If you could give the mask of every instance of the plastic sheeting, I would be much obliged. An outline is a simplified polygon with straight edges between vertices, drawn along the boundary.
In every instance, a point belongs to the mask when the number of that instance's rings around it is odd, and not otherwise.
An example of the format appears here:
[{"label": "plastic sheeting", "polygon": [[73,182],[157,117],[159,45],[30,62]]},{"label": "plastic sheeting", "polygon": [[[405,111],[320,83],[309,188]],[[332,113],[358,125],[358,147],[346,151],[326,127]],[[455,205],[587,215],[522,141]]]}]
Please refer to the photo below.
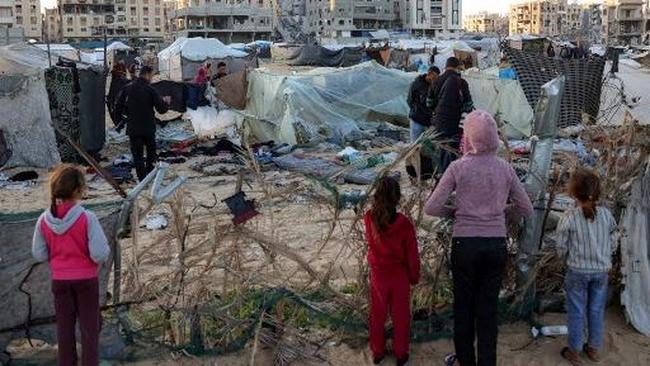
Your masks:
[{"label": "plastic sheeting", "polygon": [[463,77],[468,82],[473,100],[476,107],[487,111],[498,119],[505,127],[506,134],[509,138],[520,139],[531,135],[533,116],[533,110],[530,106],[522,89],[518,81],[510,79],[499,79],[496,69],[480,71],[470,70],[463,73]]},{"label": "plastic sheeting", "polygon": [[0,55],[0,104],[0,128],[3,132],[12,155],[4,167],[28,166],[43,168],[48,168],[60,163],[60,156],[56,144],[54,132],[51,126],[50,106],[45,86],[43,70],[48,67],[47,53],[33,46],[18,44],[0,48]]},{"label": "plastic sheeting", "polygon": [[624,288],[621,294],[621,302],[625,307],[625,312],[632,325],[640,332],[650,337],[650,208],[650,159],[648,159],[645,166],[645,171],[633,182],[629,202],[623,213],[620,224],[624,230],[621,240],[621,250],[622,264],[621,271],[623,275]]},{"label": "plastic sheeting", "polygon": [[278,74],[265,70],[255,70],[249,74],[248,103],[245,112],[252,133],[260,140],[270,140],[292,144],[318,140],[332,139],[339,142],[352,139],[360,132],[357,123],[387,120],[393,120],[396,116],[405,119],[408,114],[406,99],[409,87],[415,75],[384,68],[373,61],[346,68],[332,69],[326,68],[289,76]]},{"label": "plastic sheeting", "polygon": [[98,152],[103,148],[106,136],[105,131],[106,127],[105,118],[106,109],[104,100],[106,79],[102,68],[90,68],[92,69],[79,70],[79,80],[81,91],[79,95],[80,123],[80,139],[82,147],[88,152]]},{"label": "plastic sheeting", "polygon": [[343,67],[352,66],[360,63],[365,53],[363,47],[344,47],[335,50],[316,45],[304,45],[299,51],[291,55],[287,58],[287,62],[291,65],[298,66],[311,66],[334,67]]},{"label": "plastic sheeting", "polygon": [[212,107],[211,106],[200,107],[195,110],[188,110],[185,114],[185,118],[189,119],[197,136],[202,137],[207,137],[212,138],[224,135],[232,139],[237,136],[237,130],[243,125],[244,116],[232,110],[223,110],[219,111]]}]

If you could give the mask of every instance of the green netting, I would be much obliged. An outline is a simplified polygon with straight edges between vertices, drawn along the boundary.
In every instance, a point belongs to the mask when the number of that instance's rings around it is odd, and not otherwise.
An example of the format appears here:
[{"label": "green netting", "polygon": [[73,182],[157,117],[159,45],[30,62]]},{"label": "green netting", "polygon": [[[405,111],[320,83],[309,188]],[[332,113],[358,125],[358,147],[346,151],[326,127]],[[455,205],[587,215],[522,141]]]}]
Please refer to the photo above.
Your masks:
[{"label": "green netting", "polygon": [[[323,293],[317,292],[302,296],[286,288],[264,288],[250,291],[237,297],[247,305],[235,310],[239,321],[236,326],[221,326],[216,333],[212,334],[212,338],[218,338],[234,334],[239,334],[224,344],[208,346],[204,344],[189,343],[174,346],[162,345],[177,351],[186,350],[196,355],[217,355],[240,351],[255,337],[256,330],[263,314],[272,314],[280,302],[289,303],[304,311],[303,325],[311,328],[316,327],[327,328],[349,337],[367,338],[367,328],[366,321],[360,313],[344,307],[338,307],[334,310],[325,310],[328,306],[321,306],[326,302],[326,297]],[[453,337],[453,310],[449,308],[441,311],[418,310],[414,312],[414,319],[411,325],[411,340],[416,343],[434,341],[440,339],[449,339]],[[500,323],[504,323],[523,320],[533,324],[531,316],[534,303],[514,308],[503,300],[499,306],[499,317]],[[227,308],[229,301],[216,301],[197,311],[202,317],[210,316],[210,308]],[[151,322],[147,320],[148,330],[152,329]],[[391,329],[387,329],[387,336],[390,337]],[[297,310],[292,313],[295,318]]]}]

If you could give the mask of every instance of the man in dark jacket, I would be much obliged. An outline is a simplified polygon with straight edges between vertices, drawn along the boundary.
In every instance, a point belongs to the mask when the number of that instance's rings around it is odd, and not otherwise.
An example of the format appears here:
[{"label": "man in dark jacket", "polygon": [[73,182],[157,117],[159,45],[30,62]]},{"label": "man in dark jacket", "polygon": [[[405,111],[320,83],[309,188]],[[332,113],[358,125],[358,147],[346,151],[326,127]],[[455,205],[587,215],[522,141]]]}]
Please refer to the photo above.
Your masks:
[{"label": "man in dark jacket", "polygon": [[[459,72],[460,62],[456,57],[451,57],[447,60],[445,71],[431,86],[427,100],[427,106],[433,110],[433,126],[440,135],[440,140],[449,142],[450,147],[454,149],[458,149],[460,145],[460,138],[462,134],[462,129],[460,125],[463,113],[467,113],[474,109],[468,84],[461,76]],[[441,175],[455,158],[455,154],[446,150],[442,150],[440,156],[437,173]]]},{"label": "man in dark jacket", "polygon": [[[144,179],[150,171],[152,171],[157,159],[155,134],[156,130],[154,108],[159,113],[166,113],[168,109],[169,97],[162,98],[150,84],[153,74],[152,68],[148,66],[143,66],[139,77],[126,85],[120,93],[115,108],[115,114],[120,119],[116,126],[119,131],[126,124],[126,132],[130,139],[130,144],[137,175],[140,181]],[[146,146],[146,163],[145,165],[144,150]]]},{"label": "man in dark jacket", "polygon": [[410,137],[412,142],[416,140],[431,124],[432,110],[428,107],[426,102],[431,85],[438,77],[440,70],[435,66],[431,66],[426,74],[418,76],[411,84],[407,101],[410,109],[409,115],[410,125]]}]

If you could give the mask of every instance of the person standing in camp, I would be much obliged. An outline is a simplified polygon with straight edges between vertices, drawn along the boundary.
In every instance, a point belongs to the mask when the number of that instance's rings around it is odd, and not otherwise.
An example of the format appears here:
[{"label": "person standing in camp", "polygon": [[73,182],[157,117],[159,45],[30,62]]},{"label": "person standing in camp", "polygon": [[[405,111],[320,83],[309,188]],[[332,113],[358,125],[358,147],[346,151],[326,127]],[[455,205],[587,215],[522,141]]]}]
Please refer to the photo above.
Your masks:
[{"label": "person standing in camp", "polygon": [[418,139],[421,134],[425,132],[427,128],[431,126],[432,110],[427,105],[427,99],[431,85],[438,77],[441,71],[435,66],[431,66],[426,74],[419,75],[411,84],[408,96],[407,102],[409,106],[410,138],[412,143]]},{"label": "person standing in camp", "polygon": [[78,359],[76,347],[76,324],[78,318],[81,337],[82,353],[81,366],[97,366],[99,362],[98,355],[98,344],[100,329],[99,291],[98,276],[99,265],[109,258],[110,250],[107,239],[97,217],[91,212],[80,206],[78,202],[83,196],[86,186],[84,175],[80,169],[71,165],[63,164],[54,168],[49,177],[49,185],[51,205],[38,219],[34,231],[32,246],[33,257],[40,262],[48,261],[51,275],[51,288],[54,298],[58,347],[58,365],[76,365]]},{"label": "person standing in camp", "polygon": [[125,65],[123,61],[120,61],[114,65],[111,74],[111,82],[109,87],[109,91],[106,98],[106,102],[110,117],[114,124],[117,124],[118,119],[115,114],[115,103],[120,92],[124,86],[128,84],[127,74],[127,70]]},{"label": "person standing in camp", "polygon": [[210,75],[211,63],[207,62],[203,66],[199,67],[199,68],[195,77],[193,81],[194,84],[200,87],[205,87],[210,79]]},{"label": "person standing in camp", "polygon": [[[425,213],[432,216],[455,218],[452,240],[451,262],[453,281],[454,305],[454,342],[456,353],[446,356],[445,363],[449,366],[497,366],[498,297],[507,256],[506,239],[506,212],[512,218],[531,215],[533,211],[531,202],[513,168],[504,160],[496,156],[499,142],[496,122],[488,112],[477,110],[466,116],[463,139],[464,156],[451,163],[425,205]],[[448,203],[448,199],[455,190],[455,203],[452,208]],[[478,355],[474,345],[477,337]]]},{"label": "person standing in camp", "polygon": [[[583,351],[592,362],[600,361],[599,350],[603,347],[605,305],[607,297],[608,273],[611,268],[612,254],[617,249],[616,230],[617,224],[612,214],[606,207],[598,205],[600,193],[600,182],[598,176],[590,170],[578,168],[571,175],[568,186],[569,193],[576,199],[576,207],[566,212],[557,227],[556,246],[559,257],[565,261],[568,268],[565,278],[565,288],[568,331],[568,346],[561,350],[561,355],[574,365],[582,364],[579,354]],[[588,342],[584,344],[585,318],[588,331]]]},{"label": "person standing in camp", "polygon": [[[143,66],[140,72],[140,77],[125,86],[118,98],[115,109],[115,113],[119,118],[117,130],[121,130],[126,124],[126,132],[130,139],[130,145],[137,176],[141,182],[153,168],[157,159],[155,134],[156,124],[154,109],[160,114],[167,113],[170,97],[161,97],[155,89],[151,87],[150,83],[153,77],[153,69],[148,66]],[[144,153],[146,147],[146,164]]]},{"label": "person standing in camp", "polygon": [[[449,144],[452,149],[459,149],[462,130],[460,124],[463,113],[467,113],[474,109],[472,100],[468,84],[461,76],[459,71],[460,65],[460,61],[455,57],[450,57],[446,62],[446,67],[445,71],[431,86],[427,100],[427,106],[433,110],[433,117],[432,124],[438,133],[440,141],[449,141]],[[440,154],[440,159],[437,171],[438,175],[442,175],[453,160],[455,160],[455,153],[443,149]]]},{"label": "person standing in camp", "polygon": [[420,275],[420,264],[415,227],[407,217],[397,211],[401,195],[399,182],[391,177],[382,177],[378,182],[373,198],[372,208],[364,215],[365,234],[368,245],[367,259],[370,267],[369,274],[370,290],[369,342],[374,364],[380,364],[386,355],[385,332],[384,328],[389,312],[393,325],[393,351],[397,366],[407,365],[409,358],[410,320],[410,286],[418,283]]}]

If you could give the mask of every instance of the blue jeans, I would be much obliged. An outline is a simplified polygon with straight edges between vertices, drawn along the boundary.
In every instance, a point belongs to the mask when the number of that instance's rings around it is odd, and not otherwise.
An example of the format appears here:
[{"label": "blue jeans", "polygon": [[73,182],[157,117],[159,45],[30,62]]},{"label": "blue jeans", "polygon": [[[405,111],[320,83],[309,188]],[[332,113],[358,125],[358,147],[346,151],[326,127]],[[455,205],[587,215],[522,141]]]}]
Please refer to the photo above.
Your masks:
[{"label": "blue jeans", "polygon": [[417,140],[428,128],[428,127],[421,124],[411,119],[409,119],[410,125],[410,138],[411,142],[413,142]]},{"label": "blue jeans", "polygon": [[574,271],[569,268],[565,278],[566,306],[568,321],[568,342],[571,349],[576,352],[581,352],[584,345],[584,340],[585,320],[587,321],[588,335],[588,345],[596,349],[600,349],[603,345],[604,327],[604,315],[607,296],[608,276],[606,272],[587,273]]}]

